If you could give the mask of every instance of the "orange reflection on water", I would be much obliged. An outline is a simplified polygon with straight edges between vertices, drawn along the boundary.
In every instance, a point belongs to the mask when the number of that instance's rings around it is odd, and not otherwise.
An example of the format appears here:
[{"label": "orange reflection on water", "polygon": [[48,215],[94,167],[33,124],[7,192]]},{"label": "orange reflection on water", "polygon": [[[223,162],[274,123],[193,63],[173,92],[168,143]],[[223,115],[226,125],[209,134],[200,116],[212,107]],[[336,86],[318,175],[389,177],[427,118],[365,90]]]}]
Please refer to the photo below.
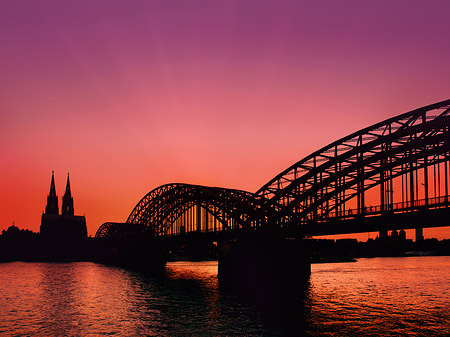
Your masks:
[{"label": "orange reflection on water", "polygon": [[345,327],[345,333],[350,335],[364,331],[368,333],[382,335],[388,333],[398,335],[404,335],[420,327],[426,335],[436,335],[436,328],[450,333],[450,327],[445,327],[449,322],[448,311],[443,308],[450,309],[449,304],[450,285],[447,279],[447,275],[442,275],[442,270],[450,270],[450,257],[404,257],[400,258],[383,258],[361,259],[354,263],[326,264],[317,264],[312,266],[311,284],[314,290],[313,303],[313,314],[318,322],[325,324],[324,331]]},{"label": "orange reflection on water", "polygon": [[217,276],[218,270],[218,261],[203,261],[199,262],[181,261],[179,262],[171,262],[167,264],[166,269],[168,277],[173,280],[178,280],[182,282],[189,283],[194,286],[195,285],[203,295],[207,301],[208,309],[208,317],[212,322],[217,319],[221,315],[219,302],[220,296]]}]

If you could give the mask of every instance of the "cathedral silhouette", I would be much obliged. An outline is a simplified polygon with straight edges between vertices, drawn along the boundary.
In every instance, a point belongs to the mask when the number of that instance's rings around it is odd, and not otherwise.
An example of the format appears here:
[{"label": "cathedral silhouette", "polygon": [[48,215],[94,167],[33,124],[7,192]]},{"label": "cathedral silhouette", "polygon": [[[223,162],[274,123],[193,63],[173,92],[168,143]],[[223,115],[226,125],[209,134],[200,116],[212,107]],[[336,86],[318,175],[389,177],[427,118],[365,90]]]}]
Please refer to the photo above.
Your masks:
[{"label": "cathedral silhouette", "polygon": [[58,199],[55,186],[54,177],[54,173],[52,170],[52,175],[50,191],[47,197],[47,204],[45,209],[45,213],[42,214],[40,230],[41,235],[47,237],[73,239],[83,238],[87,237],[87,231],[85,216],[78,216],[74,215],[73,198],[71,194],[69,175],[67,177],[67,181],[65,193],[62,199],[62,205],[61,214],[59,214]]}]

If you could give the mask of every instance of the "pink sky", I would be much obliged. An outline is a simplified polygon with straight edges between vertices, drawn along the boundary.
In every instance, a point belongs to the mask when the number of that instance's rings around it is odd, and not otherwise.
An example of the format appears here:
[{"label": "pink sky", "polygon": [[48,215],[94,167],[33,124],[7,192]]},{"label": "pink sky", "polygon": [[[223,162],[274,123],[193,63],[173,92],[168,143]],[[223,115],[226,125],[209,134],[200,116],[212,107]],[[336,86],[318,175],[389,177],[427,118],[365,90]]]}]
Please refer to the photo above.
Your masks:
[{"label": "pink sky", "polygon": [[[86,215],[89,235],[94,235],[98,227],[105,221],[125,221],[134,206],[147,192],[165,183],[180,182],[238,188],[254,192],[275,175],[310,153],[335,140],[367,126],[409,110],[449,98],[450,46],[448,42],[450,1],[186,1],[28,1],[2,0],[0,4],[0,150],[2,161],[0,168],[0,230],[9,227],[14,220],[18,227],[38,231],[50,184],[51,172],[54,169],[58,197],[64,193],[67,171],[70,175],[76,215]],[[426,237],[450,238],[450,228],[425,230]]]}]

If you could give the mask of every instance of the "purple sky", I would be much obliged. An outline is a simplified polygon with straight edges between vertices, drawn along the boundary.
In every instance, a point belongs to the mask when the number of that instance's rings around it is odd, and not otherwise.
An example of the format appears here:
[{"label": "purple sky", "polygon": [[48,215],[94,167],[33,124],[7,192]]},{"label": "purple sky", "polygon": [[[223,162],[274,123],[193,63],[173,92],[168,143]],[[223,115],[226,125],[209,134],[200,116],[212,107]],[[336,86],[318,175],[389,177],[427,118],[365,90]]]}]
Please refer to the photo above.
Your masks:
[{"label": "purple sky", "polygon": [[[223,186],[255,191],[278,173],[315,150],[354,131],[406,111],[449,98],[450,58],[449,31],[450,1],[95,1],[34,1],[2,0],[0,4],[0,150],[3,164],[0,169],[0,229],[7,228],[14,220],[19,227],[38,230],[53,169],[59,196],[63,194],[66,175],[70,170],[76,213],[86,215],[90,235],[105,221],[124,221],[143,194],[162,184],[176,182]],[[439,237],[450,237],[450,230],[439,230]]]}]

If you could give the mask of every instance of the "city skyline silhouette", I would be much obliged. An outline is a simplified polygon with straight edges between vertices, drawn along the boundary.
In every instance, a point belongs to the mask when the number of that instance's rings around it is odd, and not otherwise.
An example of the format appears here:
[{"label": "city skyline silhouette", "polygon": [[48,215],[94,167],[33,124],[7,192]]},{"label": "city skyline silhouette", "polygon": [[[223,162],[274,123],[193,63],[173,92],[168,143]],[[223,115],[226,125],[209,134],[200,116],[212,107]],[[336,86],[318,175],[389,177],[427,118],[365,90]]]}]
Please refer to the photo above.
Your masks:
[{"label": "city skyline silhouette", "polygon": [[450,336],[450,284],[447,279],[450,272],[450,89],[449,1],[273,0],[63,0],[1,0],[0,5],[0,294],[0,335],[59,336],[112,335],[175,336],[388,336],[397,335]]},{"label": "city skyline silhouette", "polygon": [[[269,179],[293,163],[325,145],[354,131],[395,115],[448,97],[447,79],[450,51],[446,43],[445,3],[420,4],[404,8],[386,1],[368,5],[353,0],[341,6],[333,3],[319,4],[250,2],[241,5],[218,3],[193,8],[188,4],[138,3],[122,7],[114,2],[105,10],[102,2],[93,2],[87,11],[84,4],[51,2],[51,6],[32,1],[28,5],[2,2],[1,31],[6,43],[1,59],[3,97],[0,123],[3,165],[1,170],[0,229],[6,229],[14,222],[21,228],[38,231],[47,193],[49,172],[71,172],[76,182],[77,208],[86,215],[89,236],[105,221],[124,221],[132,208],[148,190],[166,183],[177,182],[242,189],[253,192]],[[442,238],[450,236],[449,230],[433,230],[426,235]]]}]

